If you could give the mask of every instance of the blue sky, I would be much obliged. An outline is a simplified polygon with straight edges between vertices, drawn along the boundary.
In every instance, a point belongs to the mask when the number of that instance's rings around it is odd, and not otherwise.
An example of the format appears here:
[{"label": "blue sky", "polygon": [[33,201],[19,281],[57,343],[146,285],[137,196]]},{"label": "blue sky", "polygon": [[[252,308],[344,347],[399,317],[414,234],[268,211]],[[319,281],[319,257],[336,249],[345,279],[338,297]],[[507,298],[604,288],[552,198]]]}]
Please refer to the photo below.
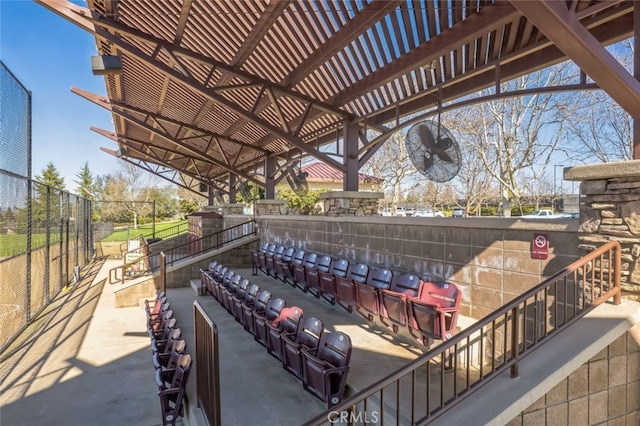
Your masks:
[{"label": "blue sky", "polygon": [[87,161],[94,176],[114,173],[119,167],[119,160],[99,150],[103,146],[115,149],[116,144],[90,130],[90,125],[109,130],[114,130],[111,116],[107,111],[70,92],[72,86],[102,95],[106,94],[104,78],[92,75],[90,60],[97,52],[94,39],[91,35],[44,8],[29,0],[0,0],[0,59],[32,94],[33,113],[32,122],[32,177],[39,175],[48,162],[52,161],[64,178],[67,189],[75,193],[77,174]]}]

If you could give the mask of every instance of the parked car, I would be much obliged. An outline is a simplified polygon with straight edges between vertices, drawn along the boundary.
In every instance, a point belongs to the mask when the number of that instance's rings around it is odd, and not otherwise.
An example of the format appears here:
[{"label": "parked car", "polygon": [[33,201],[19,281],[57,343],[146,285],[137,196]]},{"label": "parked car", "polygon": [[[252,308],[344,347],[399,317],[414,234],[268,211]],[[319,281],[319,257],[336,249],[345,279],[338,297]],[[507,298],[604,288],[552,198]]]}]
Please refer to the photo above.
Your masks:
[{"label": "parked car", "polygon": [[521,216],[523,218],[534,218],[538,219],[551,218],[559,218],[563,216],[561,215],[556,215],[552,210],[548,209],[539,209],[541,210],[536,210],[529,214]]},{"label": "parked car", "polygon": [[452,212],[452,217],[466,217],[467,215],[466,209],[462,208],[454,208]]},{"label": "parked car", "polygon": [[438,210],[422,209],[418,209],[413,216],[416,217],[444,217],[444,213],[442,211]]}]

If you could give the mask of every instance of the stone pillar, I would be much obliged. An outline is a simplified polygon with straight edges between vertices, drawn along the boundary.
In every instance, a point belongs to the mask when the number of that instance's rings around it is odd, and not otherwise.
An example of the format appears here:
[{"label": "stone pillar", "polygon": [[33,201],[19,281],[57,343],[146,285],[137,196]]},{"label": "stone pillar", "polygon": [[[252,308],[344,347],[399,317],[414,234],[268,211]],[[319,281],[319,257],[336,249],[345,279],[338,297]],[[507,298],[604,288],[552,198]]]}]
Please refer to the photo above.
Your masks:
[{"label": "stone pillar", "polygon": [[288,210],[286,205],[286,201],[282,200],[268,199],[261,199],[255,201],[256,216],[275,215],[284,215],[288,214]]},{"label": "stone pillar", "polygon": [[640,301],[640,160],[570,167],[564,170],[564,180],[580,181],[580,221],[579,234],[580,248],[592,250],[608,241],[615,240],[622,245],[622,287],[626,297]]},{"label": "stone pillar", "polygon": [[378,214],[378,203],[379,199],[383,198],[384,194],[380,192],[337,191],[320,193],[320,199],[324,201],[324,214],[327,216],[373,216]]}]

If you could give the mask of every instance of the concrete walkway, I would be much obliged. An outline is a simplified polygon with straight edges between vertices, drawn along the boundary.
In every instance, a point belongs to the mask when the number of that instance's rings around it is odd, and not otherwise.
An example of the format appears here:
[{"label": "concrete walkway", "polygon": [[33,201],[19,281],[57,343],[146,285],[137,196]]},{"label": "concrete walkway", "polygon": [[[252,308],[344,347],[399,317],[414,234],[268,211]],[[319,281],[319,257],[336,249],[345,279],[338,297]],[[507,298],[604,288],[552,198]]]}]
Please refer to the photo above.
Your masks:
[{"label": "concrete walkway", "polygon": [[[0,356],[0,425],[155,425],[162,424],[144,310],[140,307],[115,308],[114,293],[121,285],[108,285],[108,270],[121,264],[121,260],[101,261],[83,270],[83,280],[59,295],[21,337]],[[281,363],[273,357],[210,295],[199,296],[189,287],[168,290],[168,300],[187,343],[187,352],[194,354],[193,318],[193,302],[198,299],[219,329],[222,425],[289,425],[300,424],[326,410],[326,406],[312,394],[303,390],[301,382],[283,369]],[[350,335],[354,346],[348,382],[349,390],[361,389],[417,357],[422,351],[408,343],[400,344],[382,330],[371,328],[365,320],[262,274],[252,277],[250,268],[236,271],[286,301],[288,306],[301,306],[306,313],[322,320],[326,329],[343,331]],[[188,392],[191,407],[195,405],[195,380],[190,380]],[[185,423],[202,424],[192,408]]]}]

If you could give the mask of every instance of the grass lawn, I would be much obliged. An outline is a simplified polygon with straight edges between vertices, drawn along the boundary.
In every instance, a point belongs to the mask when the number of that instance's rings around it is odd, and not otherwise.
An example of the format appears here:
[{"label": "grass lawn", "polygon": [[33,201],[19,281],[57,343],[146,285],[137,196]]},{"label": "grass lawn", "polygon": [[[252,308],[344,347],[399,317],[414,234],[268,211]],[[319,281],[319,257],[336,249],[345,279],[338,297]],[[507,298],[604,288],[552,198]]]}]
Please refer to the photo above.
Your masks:
[{"label": "grass lawn", "polygon": [[[27,246],[27,234],[13,234],[11,235],[0,235],[0,257],[9,257],[26,252]],[[46,245],[46,234],[32,234],[32,250],[42,247]],[[59,241],[56,235],[52,235],[51,245]]]},{"label": "grass lawn", "polygon": [[[137,229],[125,229],[116,231],[100,241],[103,242],[111,242],[126,241],[129,239],[134,239],[140,235],[144,235],[148,238],[152,237],[153,229],[152,224],[140,225]],[[187,219],[179,221],[156,223],[155,228],[156,233],[157,233],[163,230],[187,223]]]}]

